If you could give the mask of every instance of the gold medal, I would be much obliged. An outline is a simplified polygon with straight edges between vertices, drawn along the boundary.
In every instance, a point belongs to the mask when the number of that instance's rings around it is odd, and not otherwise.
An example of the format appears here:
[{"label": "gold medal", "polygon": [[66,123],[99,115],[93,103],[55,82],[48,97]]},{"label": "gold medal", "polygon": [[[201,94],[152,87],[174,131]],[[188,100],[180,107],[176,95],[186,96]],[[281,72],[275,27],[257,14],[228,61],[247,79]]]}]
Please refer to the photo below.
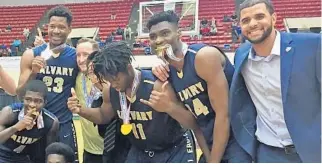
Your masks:
[{"label": "gold medal", "polygon": [[122,124],[121,127],[121,133],[124,135],[128,135],[132,130],[132,124],[126,123],[128,124]]}]

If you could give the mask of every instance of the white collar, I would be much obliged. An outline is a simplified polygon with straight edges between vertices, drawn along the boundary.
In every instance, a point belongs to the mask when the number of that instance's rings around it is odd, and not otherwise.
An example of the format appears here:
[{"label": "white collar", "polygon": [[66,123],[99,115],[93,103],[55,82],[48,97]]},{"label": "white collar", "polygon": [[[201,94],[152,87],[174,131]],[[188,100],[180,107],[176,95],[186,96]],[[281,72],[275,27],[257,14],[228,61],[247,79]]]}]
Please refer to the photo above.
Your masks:
[{"label": "white collar", "polygon": [[280,56],[281,49],[280,51],[281,43],[281,39],[280,32],[278,31],[276,31],[276,36],[274,42],[273,47],[271,51],[269,56],[266,57],[256,56],[256,54],[252,47],[249,53],[248,59],[256,61],[263,60],[261,59],[267,58],[269,61],[274,55],[279,56]]},{"label": "white collar", "polygon": [[181,42],[182,44],[182,52],[185,57],[186,52],[187,54],[188,48],[189,47],[187,43],[183,42]]},{"label": "white collar", "polygon": [[280,32],[276,31],[276,35],[273,47],[270,54],[271,54],[275,55],[280,56],[281,39]]}]

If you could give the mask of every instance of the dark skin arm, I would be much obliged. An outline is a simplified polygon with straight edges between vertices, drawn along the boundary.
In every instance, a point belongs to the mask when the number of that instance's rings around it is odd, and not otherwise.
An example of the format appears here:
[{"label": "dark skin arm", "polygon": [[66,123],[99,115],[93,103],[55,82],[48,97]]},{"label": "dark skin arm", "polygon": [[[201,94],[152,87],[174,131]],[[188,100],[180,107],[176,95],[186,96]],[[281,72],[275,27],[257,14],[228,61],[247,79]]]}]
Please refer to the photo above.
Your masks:
[{"label": "dark skin arm", "polygon": [[0,144],[2,144],[8,140],[12,135],[18,131],[17,128],[16,128],[13,126],[6,128],[5,125],[11,124],[14,120],[14,115],[11,108],[7,106],[8,107],[3,108],[0,112]]},{"label": "dark skin arm", "polygon": [[57,118],[56,117],[53,123],[52,127],[48,133],[47,136],[46,140],[47,144],[47,146],[51,144],[52,143],[56,142],[58,138],[59,126],[59,122]]},{"label": "dark skin arm", "polygon": [[19,95],[26,84],[29,80],[32,80],[36,78],[37,73],[39,73],[41,68],[45,67],[45,60],[41,57],[40,56],[34,57],[33,51],[30,49],[24,52],[20,62],[20,74],[18,84],[18,86],[16,90],[16,93]]},{"label": "dark skin arm", "polygon": [[195,118],[191,112],[185,108],[185,106],[179,101],[178,100],[174,91],[171,85],[167,82],[162,82],[158,80],[154,83],[154,89],[151,94],[150,97],[149,101],[143,100],[141,99],[140,101],[145,104],[151,107],[155,110],[159,112],[164,112],[168,114],[174,119],[178,121],[184,128],[190,129],[194,131],[196,137],[200,147],[205,155],[207,159],[209,159],[210,153],[206,140],[200,128],[197,123]]},{"label": "dark skin arm", "polygon": [[14,134],[19,131],[21,131],[33,125],[34,125],[34,121],[32,117],[31,118],[31,113],[27,113],[23,118],[23,119],[19,121],[14,125],[10,127],[6,128],[6,125],[8,125],[12,124],[16,116],[15,115],[12,111],[11,107],[8,106],[4,108],[3,109],[0,113],[0,144],[4,143],[5,142]]},{"label": "dark skin arm", "polygon": [[72,91],[72,97],[69,98],[67,103],[68,107],[73,113],[77,113],[78,114],[82,117],[96,124],[106,124],[110,122],[116,115],[116,113],[112,108],[112,106],[110,102],[110,86],[108,85],[104,85],[103,88],[103,95],[102,93],[103,102],[100,108],[86,108],[81,106],[78,101],[76,95],[74,91]]},{"label": "dark skin arm", "polygon": [[209,162],[219,163],[225,151],[229,136],[230,123],[228,115],[228,96],[229,90],[227,80],[223,71],[222,65],[224,58],[220,51],[213,47],[205,47],[198,51],[196,56],[195,63],[195,68],[197,73],[200,77],[206,81],[208,89],[208,95],[213,109],[216,114],[214,125],[213,136],[213,142],[211,154],[211,159]]}]

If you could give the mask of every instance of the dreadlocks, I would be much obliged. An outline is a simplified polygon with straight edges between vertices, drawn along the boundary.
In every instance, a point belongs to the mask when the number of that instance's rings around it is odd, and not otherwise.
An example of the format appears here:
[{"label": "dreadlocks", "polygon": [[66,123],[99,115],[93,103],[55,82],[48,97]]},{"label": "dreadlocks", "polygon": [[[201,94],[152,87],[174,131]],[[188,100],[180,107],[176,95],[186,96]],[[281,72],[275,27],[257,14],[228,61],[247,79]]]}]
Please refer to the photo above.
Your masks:
[{"label": "dreadlocks", "polygon": [[94,73],[97,77],[100,82],[103,83],[103,81],[104,77],[108,77],[114,79],[117,75],[119,72],[128,73],[127,69],[129,64],[131,64],[132,60],[132,51],[130,47],[126,44],[127,43],[122,41],[120,42],[113,42],[109,44],[107,44],[104,48],[97,52],[92,60],[93,65],[94,69]]}]

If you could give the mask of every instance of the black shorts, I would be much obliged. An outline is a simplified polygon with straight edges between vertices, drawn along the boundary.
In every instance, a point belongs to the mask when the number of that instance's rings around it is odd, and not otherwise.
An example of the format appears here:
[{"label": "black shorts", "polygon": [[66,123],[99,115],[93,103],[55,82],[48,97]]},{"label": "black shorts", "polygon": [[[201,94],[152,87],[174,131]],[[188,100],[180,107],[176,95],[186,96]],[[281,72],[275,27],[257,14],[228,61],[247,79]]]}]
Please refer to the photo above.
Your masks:
[{"label": "black shorts", "polygon": [[[76,133],[73,122],[67,122],[69,123],[60,124],[58,142],[61,142],[68,145],[69,146],[75,151],[75,162],[79,163],[78,162],[78,150],[76,137]],[[46,137],[44,137],[40,139],[36,145],[35,143],[35,148],[31,151],[30,152],[30,158],[32,162],[39,163],[45,163],[45,150],[47,145],[46,141]]]},{"label": "black shorts", "polygon": [[85,150],[84,149],[83,158],[83,163],[103,163],[102,156],[102,155],[93,154],[88,152]]},{"label": "black shorts", "polygon": [[69,123],[60,124],[59,133],[59,142],[61,142],[67,145],[68,145],[74,150],[75,154],[75,162],[79,163],[78,162],[78,152],[77,139],[75,127],[73,122],[67,122]]},{"label": "black shorts", "polygon": [[128,163],[196,163],[196,149],[194,139],[192,134],[191,131],[187,131],[184,135],[183,139],[178,142],[178,143],[173,145],[173,146],[162,151],[155,151],[143,150],[139,149],[134,146],[132,146],[128,154],[127,158],[125,162]]}]

